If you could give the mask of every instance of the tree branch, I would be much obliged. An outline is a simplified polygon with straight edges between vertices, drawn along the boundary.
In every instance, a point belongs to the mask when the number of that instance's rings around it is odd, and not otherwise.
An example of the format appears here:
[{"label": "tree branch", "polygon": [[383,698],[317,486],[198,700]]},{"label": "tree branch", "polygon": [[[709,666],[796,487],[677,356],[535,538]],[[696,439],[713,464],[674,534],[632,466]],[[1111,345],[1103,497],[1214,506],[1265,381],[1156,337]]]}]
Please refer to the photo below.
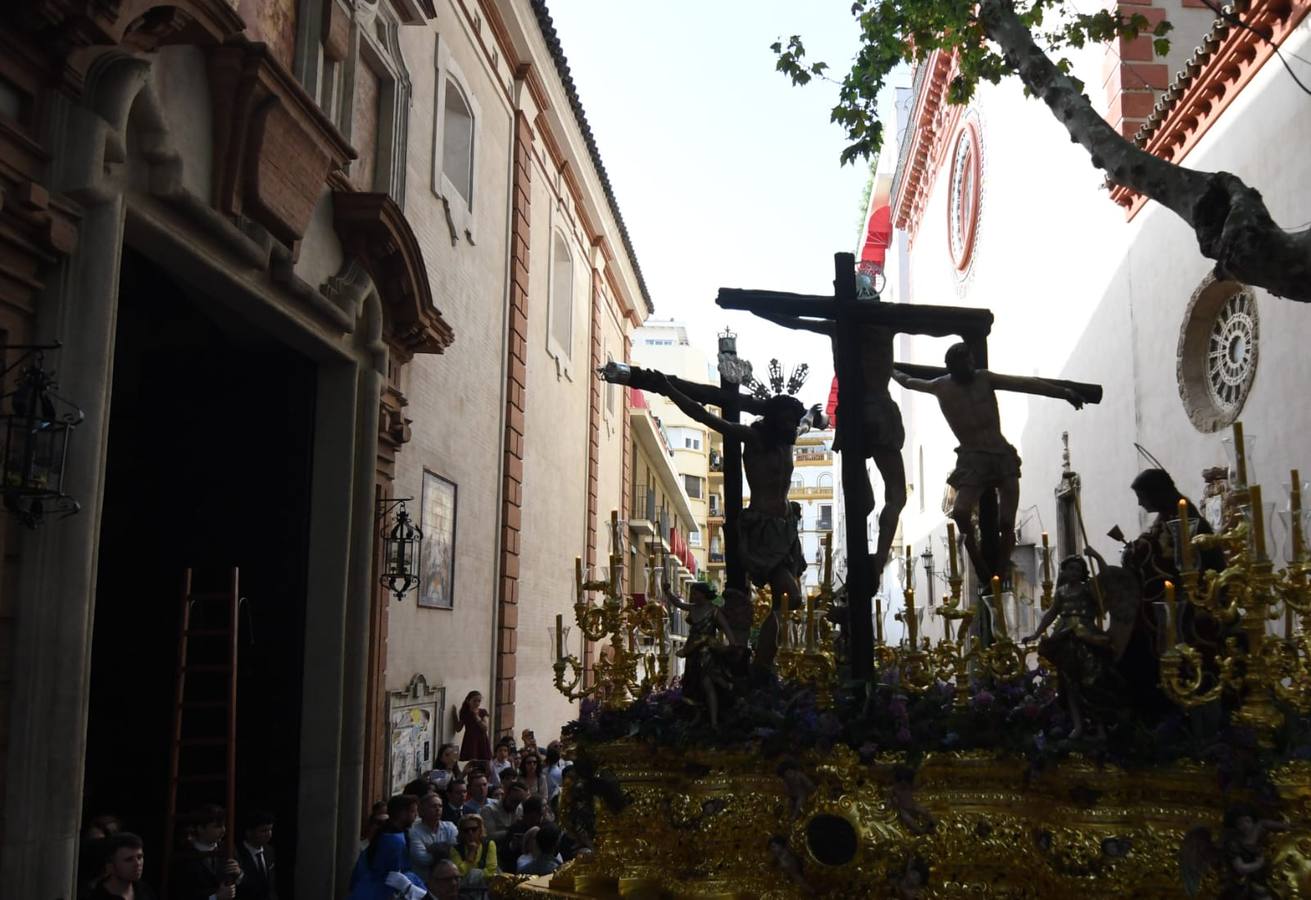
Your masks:
[{"label": "tree branch", "polygon": [[1202,254],[1216,263],[1215,276],[1265,288],[1273,294],[1300,302],[1311,302],[1311,227],[1298,232],[1286,232],[1275,223],[1259,193],[1230,172],[1203,173],[1167,162],[1136,146],[1110,126],[1071,79],[1062,73],[1038,45],[1009,0],[982,0],[978,18],[989,38],[999,46],[1006,61],[1033,94],[1046,103],[1074,140],[1087,150],[1094,166],[1106,172],[1111,180],[1159,202],[1182,218],[1194,231]]}]

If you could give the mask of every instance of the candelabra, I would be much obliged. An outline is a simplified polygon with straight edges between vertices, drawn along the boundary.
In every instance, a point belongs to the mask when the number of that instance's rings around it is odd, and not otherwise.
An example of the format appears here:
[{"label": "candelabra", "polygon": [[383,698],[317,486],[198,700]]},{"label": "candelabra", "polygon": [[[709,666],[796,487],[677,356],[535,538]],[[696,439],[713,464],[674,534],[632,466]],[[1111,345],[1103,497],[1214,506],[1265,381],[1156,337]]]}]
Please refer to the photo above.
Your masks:
[{"label": "candelabra", "polygon": [[806,598],[803,621],[796,620],[804,613],[800,610],[788,614],[784,624],[789,626],[781,629],[785,639],[777,654],[777,669],[780,676],[809,685],[814,690],[817,704],[822,710],[832,707],[837,671],[836,656],[832,649],[832,627],[828,618],[833,605],[831,538],[824,539],[824,558],[820,590],[816,596]]},{"label": "candelabra", "polygon": [[[554,677],[555,687],[570,700],[588,699],[599,700],[611,707],[619,707],[632,698],[666,687],[668,683],[668,614],[661,604],[652,602],[639,604],[623,591],[623,560],[617,511],[611,513],[612,550],[607,578],[585,578],[582,558],[575,558],[575,619],[584,641],[599,642],[609,639],[609,643],[592,663],[590,673],[576,655],[565,653],[563,615],[556,615]],[[648,639],[653,645],[653,650],[642,647]],[[592,598],[598,592],[601,596],[599,603]]]},{"label": "candelabra", "polygon": [[[1241,423],[1234,423],[1235,484],[1224,531],[1218,535],[1195,534],[1186,499],[1179,501],[1178,518],[1168,522],[1176,548],[1183,598],[1178,597],[1175,583],[1165,582],[1166,639],[1172,642],[1160,658],[1162,688],[1175,703],[1188,708],[1210,703],[1227,694],[1237,701],[1234,721],[1252,728],[1263,746],[1272,746],[1275,732],[1285,720],[1279,702],[1303,713],[1311,712],[1311,650],[1306,629],[1311,611],[1311,590],[1307,576],[1311,570],[1304,546],[1299,475],[1293,471],[1290,497],[1292,528],[1291,559],[1286,568],[1277,573],[1267,551],[1261,485],[1247,485],[1246,457]],[[1181,631],[1185,609],[1194,617],[1212,621],[1221,638],[1208,654]],[[1223,550],[1227,562],[1224,569],[1202,571],[1202,550]],[[1284,636],[1273,634],[1267,623],[1284,619]],[[1294,629],[1294,612],[1300,619],[1300,628]]]},{"label": "candelabra", "polygon": [[[992,592],[987,602],[989,614],[989,642],[985,645],[971,629],[976,612],[962,607],[961,594],[963,580],[958,564],[954,523],[948,523],[950,593],[939,612],[947,624],[945,637],[935,644],[920,635],[913,580],[908,578],[904,594],[904,621],[908,630],[905,646],[893,647],[879,642],[874,651],[880,670],[896,670],[899,683],[914,693],[921,693],[938,682],[954,684],[956,708],[962,708],[969,703],[969,679],[971,671],[1001,681],[1010,681],[1021,677],[1025,670],[1025,652],[1011,638],[1007,626],[1000,578],[993,577],[990,587]],[[906,547],[908,572],[910,568],[911,549]],[[951,632],[952,622],[957,624],[955,638]]]}]

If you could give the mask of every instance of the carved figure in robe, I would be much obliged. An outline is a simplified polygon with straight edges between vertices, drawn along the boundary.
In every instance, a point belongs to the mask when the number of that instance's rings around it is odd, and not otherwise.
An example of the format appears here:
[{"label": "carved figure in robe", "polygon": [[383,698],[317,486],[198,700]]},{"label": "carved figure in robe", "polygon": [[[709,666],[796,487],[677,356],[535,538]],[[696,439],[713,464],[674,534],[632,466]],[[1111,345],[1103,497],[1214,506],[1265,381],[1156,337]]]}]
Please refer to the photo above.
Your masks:
[{"label": "carved figure in robe", "polygon": [[808,411],[797,398],[778,394],[767,401],[764,417],[748,425],[726,422],[674,388],[667,377],[660,374],[658,390],[693,419],[742,444],[743,469],[751,493],[750,503],[739,518],[739,546],[744,568],[754,585],[770,588],[774,609],[761,628],[755,658],[758,666],[772,670],[777,650],[781,609],[801,607],[803,599],[798,577],[806,565],[799,534],[797,513],[787,499],[793,471],[793,450],[799,426]]},{"label": "carved figure in robe", "polygon": [[682,681],[684,698],[694,702],[704,703],[711,727],[718,726],[720,690],[732,688],[731,680],[718,651],[721,647],[721,635],[731,635],[732,628],[716,601],[718,599],[712,586],[704,582],[694,582],[689,591],[690,603],[685,603],[666,587],[663,596],[667,603],[688,613],[688,638],[677,654],[686,660]]},{"label": "carved figure in robe", "polygon": [[[1109,666],[1111,637],[1098,626],[1098,602],[1092,586],[1087,563],[1080,556],[1070,556],[1061,562],[1053,603],[1044,614],[1035,631],[1023,640],[1027,643],[1042,637],[1038,647],[1039,653],[1054,664],[1058,673],[1058,689],[1060,698],[1070,716],[1072,727],[1068,737],[1075,740],[1083,736],[1088,714],[1096,704],[1095,692],[1105,689],[1105,679]],[[1106,736],[1099,716],[1095,721],[1098,739]],[[1041,637],[1054,624],[1051,635]]]}]

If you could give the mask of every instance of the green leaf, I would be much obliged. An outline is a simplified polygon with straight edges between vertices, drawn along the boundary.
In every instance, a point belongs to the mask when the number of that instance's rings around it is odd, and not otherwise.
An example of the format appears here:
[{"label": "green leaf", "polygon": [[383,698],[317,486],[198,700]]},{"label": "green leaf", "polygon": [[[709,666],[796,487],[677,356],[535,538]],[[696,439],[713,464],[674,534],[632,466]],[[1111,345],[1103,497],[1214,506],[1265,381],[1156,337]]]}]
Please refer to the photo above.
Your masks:
[{"label": "green leaf", "polygon": [[1166,56],[1169,52],[1171,44],[1170,40],[1166,38],[1156,38],[1153,42],[1154,53],[1158,56]]}]

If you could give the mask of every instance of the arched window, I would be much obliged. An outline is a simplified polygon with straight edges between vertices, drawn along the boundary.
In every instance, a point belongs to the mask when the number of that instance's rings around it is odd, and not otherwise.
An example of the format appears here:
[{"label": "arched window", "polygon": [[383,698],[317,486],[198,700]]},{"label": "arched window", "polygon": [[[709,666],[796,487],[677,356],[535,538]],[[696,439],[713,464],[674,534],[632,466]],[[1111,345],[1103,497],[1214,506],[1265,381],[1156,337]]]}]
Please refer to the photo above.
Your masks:
[{"label": "arched window", "polygon": [[833,476],[829,473],[825,472],[820,474],[817,481],[817,486],[821,488],[832,488],[833,484]]},{"label": "arched window", "polygon": [[454,79],[447,77],[446,82],[444,109],[445,120],[442,138],[442,174],[463,201],[466,209],[471,210],[473,205],[474,116],[464,93]]},{"label": "arched window", "polygon": [[445,205],[453,246],[463,238],[474,244],[476,215],[480,116],[480,107],[467,79],[453,58],[448,45],[439,36],[436,53],[436,77],[437,93],[435,98],[432,175],[432,191]]},{"label": "arched window", "polygon": [[798,472],[793,472],[791,483],[791,489],[800,489],[805,487],[803,476]]},{"label": "arched window", "polygon": [[549,341],[551,351],[563,365],[571,358],[573,313],[573,258],[564,235],[557,230],[553,235],[551,265],[551,285],[549,305]]}]

